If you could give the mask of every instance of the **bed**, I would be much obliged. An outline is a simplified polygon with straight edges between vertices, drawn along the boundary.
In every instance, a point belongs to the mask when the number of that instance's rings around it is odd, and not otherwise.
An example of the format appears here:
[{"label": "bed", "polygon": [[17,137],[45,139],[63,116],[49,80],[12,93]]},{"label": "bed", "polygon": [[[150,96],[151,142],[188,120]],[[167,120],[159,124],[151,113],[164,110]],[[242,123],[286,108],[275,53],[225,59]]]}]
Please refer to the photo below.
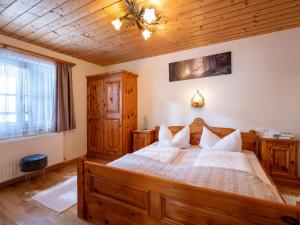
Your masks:
[{"label": "bed", "polygon": [[[224,187],[220,187],[210,180],[197,175],[199,171],[203,171],[204,166],[191,170],[190,164],[201,154],[201,149],[196,148],[182,150],[168,162],[159,162],[143,156],[147,149],[129,155],[105,165],[93,161],[87,158],[80,159],[78,163],[78,213],[79,217],[98,224],[113,224],[117,225],[130,224],[134,225],[149,224],[166,224],[170,225],[189,224],[274,224],[299,224],[299,207],[284,204],[271,180],[263,170],[256,157],[256,143],[257,137],[254,131],[242,133],[242,143],[245,155],[250,163],[255,175],[249,179],[245,174],[230,170],[228,174],[222,175],[224,170],[216,168],[207,170],[207,173],[222,180]],[[235,129],[210,127],[202,119],[196,118],[190,126],[190,144],[197,146],[200,141],[203,125],[217,135],[223,137],[233,132]],[[174,126],[169,128],[174,134],[181,130],[182,126]],[[241,191],[236,187],[237,179],[241,179],[244,186]],[[158,139],[159,126],[155,132],[156,142]],[[225,185],[229,179],[233,185]],[[152,165],[153,170],[149,170],[147,165]],[[155,144],[147,148],[154,148]]]}]

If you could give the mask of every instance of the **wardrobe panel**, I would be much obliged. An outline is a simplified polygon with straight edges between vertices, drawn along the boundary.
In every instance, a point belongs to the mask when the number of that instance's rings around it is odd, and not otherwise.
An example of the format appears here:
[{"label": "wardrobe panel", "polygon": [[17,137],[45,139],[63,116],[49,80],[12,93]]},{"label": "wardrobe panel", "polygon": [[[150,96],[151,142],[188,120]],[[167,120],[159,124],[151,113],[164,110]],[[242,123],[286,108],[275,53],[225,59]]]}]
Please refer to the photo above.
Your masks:
[{"label": "wardrobe panel", "polygon": [[101,158],[107,160],[113,160],[132,151],[132,142],[131,131],[137,128],[137,75],[126,71],[120,71],[118,72],[94,75],[86,77],[88,81],[87,94],[87,151],[88,156]]}]

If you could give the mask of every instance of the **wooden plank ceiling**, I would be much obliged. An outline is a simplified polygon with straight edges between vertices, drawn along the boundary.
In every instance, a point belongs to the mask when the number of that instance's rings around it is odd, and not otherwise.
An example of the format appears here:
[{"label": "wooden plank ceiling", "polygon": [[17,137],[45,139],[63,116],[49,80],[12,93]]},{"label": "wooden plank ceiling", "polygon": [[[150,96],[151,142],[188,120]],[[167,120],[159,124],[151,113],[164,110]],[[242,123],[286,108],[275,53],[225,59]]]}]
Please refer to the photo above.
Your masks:
[{"label": "wooden plank ceiling", "polygon": [[112,20],[117,18],[126,12],[126,8],[122,0],[0,0],[0,33],[15,38],[101,65],[108,65],[191,48],[238,39],[300,26],[300,0],[176,0],[135,0],[145,6],[154,7],[163,18],[160,25],[152,27],[153,35],[149,40],[145,41],[137,28],[124,29],[119,32],[115,30],[111,24]]}]

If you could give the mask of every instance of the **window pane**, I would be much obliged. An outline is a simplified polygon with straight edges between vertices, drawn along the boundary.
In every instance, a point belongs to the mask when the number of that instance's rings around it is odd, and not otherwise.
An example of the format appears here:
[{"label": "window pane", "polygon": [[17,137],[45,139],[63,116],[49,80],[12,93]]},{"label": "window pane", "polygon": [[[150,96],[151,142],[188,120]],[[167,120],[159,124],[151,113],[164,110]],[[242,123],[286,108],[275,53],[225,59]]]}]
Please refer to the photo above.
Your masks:
[{"label": "window pane", "polygon": [[10,112],[16,112],[16,96],[8,96],[7,99],[8,100],[7,107],[7,111]]},{"label": "window pane", "polygon": [[1,96],[0,94],[0,113],[3,112],[5,112],[5,96]]},{"label": "window pane", "polygon": [[7,112],[11,112],[9,113],[14,112],[15,114],[16,110],[16,96],[10,96],[0,95],[0,112],[4,113]]},{"label": "window pane", "polygon": [[1,76],[2,74],[0,76],[0,94],[16,94],[17,83],[16,82],[16,78],[12,76]]},{"label": "window pane", "polygon": [[0,49],[0,124],[0,139],[11,138],[15,133],[15,136],[26,135],[33,135],[42,132],[49,132],[53,130],[53,122],[55,118],[54,108],[55,104],[56,82],[56,64],[45,60],[4,49]]},{"label": "window pane", "polygon": [[5,114],[0,114],[0,123],[16,123],[16,114],[9,114],[3,115]]},{"label": "window pane", "polygon": [[15,123],[16,121],[16,114],[12,114],[8,116],[8,122],[11,123]]}]

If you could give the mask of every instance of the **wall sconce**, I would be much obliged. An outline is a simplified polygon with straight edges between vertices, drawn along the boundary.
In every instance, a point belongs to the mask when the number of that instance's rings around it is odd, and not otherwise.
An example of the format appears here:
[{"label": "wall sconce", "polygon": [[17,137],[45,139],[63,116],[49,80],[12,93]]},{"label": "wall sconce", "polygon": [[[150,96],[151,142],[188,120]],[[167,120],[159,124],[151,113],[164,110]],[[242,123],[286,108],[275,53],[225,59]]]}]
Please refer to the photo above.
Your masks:
[{"label": "wall sconce", "polygon": [[204,103],[204,98],[200,93],[198,89],[196,93],[197,94],[194,94],[191,100],[191,105],[194,107],[203,107],[205,102]]}]

